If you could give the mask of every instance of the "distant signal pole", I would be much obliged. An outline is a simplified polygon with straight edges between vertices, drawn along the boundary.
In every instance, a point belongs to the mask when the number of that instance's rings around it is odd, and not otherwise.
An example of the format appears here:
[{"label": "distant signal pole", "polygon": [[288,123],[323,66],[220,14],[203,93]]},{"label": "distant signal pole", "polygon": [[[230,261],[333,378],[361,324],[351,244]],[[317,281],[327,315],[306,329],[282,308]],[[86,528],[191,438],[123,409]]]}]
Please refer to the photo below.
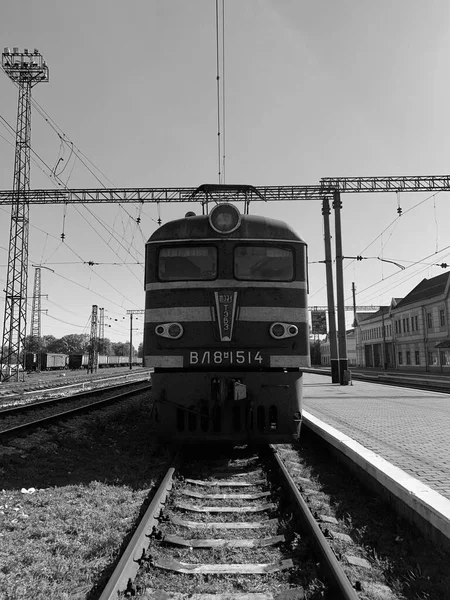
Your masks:
[{"label": "distant signal pole", "polygon": [[133,357],[132,335],[133,327],[133,315],[136,314],[145,314],[145,310],[142,310],[137,309],[133,310],[127,310],[127,314],[131,315],[130,316],[130,340],[129,357],[129,361],[130,365],[129,366],[130,370],[132,369]]},{"label": "distant signal pole", "polygon": [[25,193],[30,190],[31,112],[31,90],[37,83],[49,81],[49,71],[46,63],[37,48],[31,53],[27,48],[20,52],[18,48],[5,48],[2,54],[2,67],[11,80],[18,85],[19,90],[16,135],[13,191],[12,198],[11,221],[6,290],[5,313],[1,351],[2,375],[3,381],[14,380],[19,382],[19,362],[24,360],[20,353],[24,350],[26,332],[27,293],[28,251],[29,208],[29,200]]}]

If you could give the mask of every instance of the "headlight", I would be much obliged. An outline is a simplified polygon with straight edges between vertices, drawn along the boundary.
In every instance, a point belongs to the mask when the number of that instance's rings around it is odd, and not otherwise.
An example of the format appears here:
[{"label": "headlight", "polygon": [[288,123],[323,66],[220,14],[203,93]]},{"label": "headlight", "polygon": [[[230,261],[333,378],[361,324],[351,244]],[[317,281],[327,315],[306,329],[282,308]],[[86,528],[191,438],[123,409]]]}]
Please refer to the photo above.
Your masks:
[{"label": "headlight", "polygon": [[155,333],[160,336],[170,339],[178,339],[184,334],[184,330],[181,324],[177,323],[167,323],[163,324],[157,325],[155,329]]},{"label": "headlight", "polygon": [[234,205],[227,203],[220,203],[211,210],[209,217],[210,226],[218,233],[225,234],[230,233],[239,228],[241,221],[241,216],[239,210]]},{"label": "headlight", "polygon": [[276,322],[271,325],[269,329],[270,335],[275,339],[283,339],[293,337],[298,334],[298,328],[296,325],[292,324]]}]

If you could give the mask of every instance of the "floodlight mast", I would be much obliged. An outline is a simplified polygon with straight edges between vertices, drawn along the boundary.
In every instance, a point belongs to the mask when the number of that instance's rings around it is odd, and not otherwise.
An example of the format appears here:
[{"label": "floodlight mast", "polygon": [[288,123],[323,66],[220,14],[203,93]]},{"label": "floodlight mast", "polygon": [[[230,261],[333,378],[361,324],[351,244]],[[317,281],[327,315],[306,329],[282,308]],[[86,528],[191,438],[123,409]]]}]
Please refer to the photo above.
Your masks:
[{"label": "floodlight mast", "polygon": [[13,187],[12,196],[11,223],[6,290],[5,313],[1,352],[1,376],[3,381],[14,380],[19,382],[19,363],[24,361],[22,354],[26,333],[28,251],[29,209],[29,200],[26,195],[30,188],[31,113],[31,90],[37,83],[49,81],[49,73],[47,65],[37,48],[31,53],[27,48],[20,52],[18,48],[5,48],[2,54],[2,68],[19,89]]}]

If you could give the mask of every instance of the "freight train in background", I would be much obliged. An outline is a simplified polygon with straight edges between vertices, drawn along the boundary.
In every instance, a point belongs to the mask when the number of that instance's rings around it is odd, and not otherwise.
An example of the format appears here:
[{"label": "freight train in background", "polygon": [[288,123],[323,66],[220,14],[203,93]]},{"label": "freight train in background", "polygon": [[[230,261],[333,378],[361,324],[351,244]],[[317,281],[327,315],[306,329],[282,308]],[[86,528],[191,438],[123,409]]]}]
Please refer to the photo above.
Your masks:
[{"label": "freight train in background", "polygon": [[[40,371],[72,369],[88,369],[88,360],[89,358],[87,354],[76,354],[46,353],[41,353],[40,357],[35,353],[26,353],[25,358],[25,367],[26,371],[30,372],[38,370],[39,366],[39,357],[40,359]],[[130,359],[126,356],[114,356],[98,355],[98,368],[109,368],[130,366]],[[133,366],[142,366],[142,358],[134,357],[131,364]]]},{"label": "freight train in background", "polygon": [[[302,414],[302,367],[310,366],[308,309],[307,247],[302,238],[287,224],[281,221],[241,213],[234,204],[219,202],[207,216],[187,213],[185,217],[163,225],[151,236],[146,245],[145,289],[146,293],[144,336],[144,366],[155,368],[152,378],[153,416],[159,438],[172,442],[283,443],[299,439]],[[216,191],[234,186],[208,186]]]}]

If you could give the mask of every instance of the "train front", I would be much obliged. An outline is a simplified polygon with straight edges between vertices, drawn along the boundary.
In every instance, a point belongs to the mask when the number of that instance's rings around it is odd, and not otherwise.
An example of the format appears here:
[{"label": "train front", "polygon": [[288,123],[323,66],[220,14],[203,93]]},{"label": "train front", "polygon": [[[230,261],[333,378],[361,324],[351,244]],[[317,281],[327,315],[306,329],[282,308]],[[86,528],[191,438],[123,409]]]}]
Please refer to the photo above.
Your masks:
[{"label": "train front", "polygon": [[184,218],[167,223],[153,234],[146,245],[144,365],[153,368],[153,411],[157,435],[164,440],[174,442],[267,443],[286,443],[298,439],[301,425],[302,367],[309,366],[309,330],[307,308],[307,251],[305,242],[284,222],[251,215],[241,215],[233,204],[220,203],[206,216],[195,216],[191,212]]}]

